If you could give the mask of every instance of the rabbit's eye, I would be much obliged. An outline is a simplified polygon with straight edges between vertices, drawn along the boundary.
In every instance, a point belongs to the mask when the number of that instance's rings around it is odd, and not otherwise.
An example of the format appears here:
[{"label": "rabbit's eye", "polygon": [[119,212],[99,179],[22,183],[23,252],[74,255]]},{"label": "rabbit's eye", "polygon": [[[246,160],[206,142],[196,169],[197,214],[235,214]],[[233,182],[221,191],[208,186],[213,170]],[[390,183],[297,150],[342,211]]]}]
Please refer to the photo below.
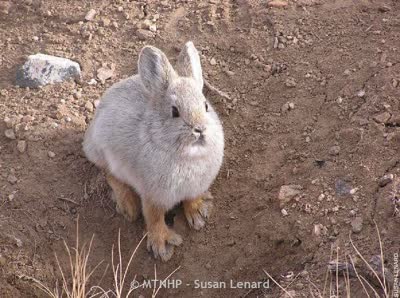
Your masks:
[{"label": "rabbit's eye", "polygon": [[206,101],[205,104],[205,109],[207,113],[209,108],[209,107]]},{"label": "rabbit's eye", "polygon": [[178,110],[177,107],[173,106],[172,109],[172,116],[175,118],[179,117],[180,115]]}]

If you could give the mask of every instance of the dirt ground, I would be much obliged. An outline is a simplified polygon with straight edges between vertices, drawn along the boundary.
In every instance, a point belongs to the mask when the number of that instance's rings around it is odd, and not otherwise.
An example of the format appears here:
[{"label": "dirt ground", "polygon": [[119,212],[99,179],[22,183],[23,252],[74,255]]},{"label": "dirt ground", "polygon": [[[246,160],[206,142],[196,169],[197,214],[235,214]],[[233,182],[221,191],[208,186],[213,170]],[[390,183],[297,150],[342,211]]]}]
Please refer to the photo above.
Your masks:
[{"label": "dirt ground", "polygon": [[[400,2],[385,0],[291,0],[286,7],[272,7],[268,1],[244,0],[159,1],[107,0],[89,1],[47,0],[2,0],[0,7],[0,297],[47,297],[35,287],[32,277],[52,287],[61,277],[54,254],[58,256],[63,267],[69,266],[62,239],[74,247],[76,222],[79,215],[80,243],[94,238],[88,265],[90,269],[103,260],[91,279],[90,285],[100,283],[105,290],[112,287],[112,271],[106,266],[111,264],[111,251],[120,230],[124,264],[144,234],[143,219],[133,225],[116,212],[102,174],[84,158],[81,145],[84,132],[102,93],[114,83],[135,73],[138,53],[145,43],[164,49],[173,62],[185,41],[192,40],[201,53],[204,75],[210,83],[230,95],[229,100],[205,88],[205,93],[220,114],[225,131],[226,147],[223,167],[211,190],[215,198],[214,212],[205,229],[196,233],[189,229],[179,208],[174,211],[173,226],[185,239],[168,264],[154,260],[142,244],[134,258],[127,279],[142,281],[153,277],[156,263],[158,278],[165,278],[170,272],[179,267],[173,278],[184,282],[179,288],[160,289],[158,297],[281,297],[282,293],[271,281],[269,289],[229,289],[229,282],[268,280],[264,270],[290,289],[292,297],[308,297],[323,289],[327,265],[336,246],[342,259],[346,253],[355,257],[348,235],[367,260],[380,253],[375,221],[379,227],[387,268],[393,272],[395,254],[400,248],[400,219],[399,215],[400,167]],[[82,82],[67,82],[36,89],[17,88],[14,84],[16,70],[28,55],[39,52],[69,58],[80,63],[83,75]],[[281,206],[279,190],[286,185],[299,185],[297,197]],[[102,66],[114,69],[113,77],[104,83],[88,84]],[[228,283],[227,289],[195,289],[194,280]],[[352,279],[352,297],[366,297],[356,279]],[[150,297],[153,290],[138,288],[134,296]],[[91,21],[85,21],[85,15],[92,7],[97,13]],[[15,131],[16,139],[8,139],[4,133],[9,127]],[[344,282],[340,280],[340,296],[345,294]],[[292,273],[296,278],[286,277]]]}]

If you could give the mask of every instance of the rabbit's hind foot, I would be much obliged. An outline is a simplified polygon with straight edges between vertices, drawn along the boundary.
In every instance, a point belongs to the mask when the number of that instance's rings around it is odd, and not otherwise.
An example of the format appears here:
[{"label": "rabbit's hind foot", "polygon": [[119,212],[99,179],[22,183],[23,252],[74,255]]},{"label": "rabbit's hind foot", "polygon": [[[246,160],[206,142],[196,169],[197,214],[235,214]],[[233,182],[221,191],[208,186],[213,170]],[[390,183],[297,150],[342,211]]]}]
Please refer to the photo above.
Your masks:
[{"label": "rabbit's hind foot", "polygon": [[190,227],[196,230],[199,230],[205,226],[205,219],[209,218],[213,205],[212,200],[213,198],[210,192],[208,192],[203,195],[195,199],[184,200],[183,203],[184,213]]},{"label": "rabbit's hind foot", "polygon": [[145,199],[143,202],[143,213],[147,228],[148,235],[147,236],[147,249],[153,252],[155,258],[160,258],[163,262],[168,261],[172,257],[174,250],[174,246],[179,246],[183,241],[181,236],[171,229],[167,227],[164,217],[167,210],[154,205],[151,201]]},{"label": "rabbit's hind foot", "polygon": [[113,191],[112,195],[112,199],[116,202],[116,208],[117,212],[121,214],[129,221],[133,222],[138,218],[140,214],[141,204],[139,196],[134,192],[130,186],[120,181],[116,177],[109,173],[106,174],[107,181]]}]

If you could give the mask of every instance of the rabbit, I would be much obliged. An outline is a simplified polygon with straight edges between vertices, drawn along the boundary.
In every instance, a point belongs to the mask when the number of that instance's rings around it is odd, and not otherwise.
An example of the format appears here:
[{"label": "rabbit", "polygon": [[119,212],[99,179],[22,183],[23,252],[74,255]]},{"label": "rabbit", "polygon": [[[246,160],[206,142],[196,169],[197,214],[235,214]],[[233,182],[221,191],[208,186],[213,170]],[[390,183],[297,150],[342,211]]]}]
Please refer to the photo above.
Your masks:
[{"label": "rabbit", "polygon": [[213,206],[208,190],[221,168],[224,152],[224,135],[222,125],[217,114],[202,92],[204,82],[199,54],[193,43],[190,41],[185,44],[178,57],[175,70],[161,50],[152,46],[146,46],[141,50],[138,60],[138,74],[118,82],[106,91],[85,134],[83,145],[83,149],[88,160],[106,172],[107,181],[113,191],[113,196],[117,204],[117,210],[131,220],[135,220],[142,210],[147,232],[147,249],[163,261],[167,261],[173,256],[174,248],[182,243],[182,237],[166,225],[164,218],[166,212],[182,201],[184,213],[190,227],[196,230],[203,228]]}]

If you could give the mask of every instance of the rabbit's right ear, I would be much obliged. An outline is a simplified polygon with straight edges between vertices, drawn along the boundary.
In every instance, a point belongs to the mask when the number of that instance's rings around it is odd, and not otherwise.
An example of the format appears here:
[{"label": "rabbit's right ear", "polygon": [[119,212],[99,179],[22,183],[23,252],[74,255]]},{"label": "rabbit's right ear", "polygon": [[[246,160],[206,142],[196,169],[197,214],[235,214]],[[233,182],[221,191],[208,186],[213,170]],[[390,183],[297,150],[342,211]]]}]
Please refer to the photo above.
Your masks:
[{"label": "rabbit's right ear", "polygon": [[193,78],[196,82],[202,91],[203,85],[203,79],[201,63],[199,54],[192,41],[190,41],[185,44],[178,57],[176,68],[179,75]]},{"label": "rabbit's right ear", "polygon": [[167,89],[172,80],[176,75],[174,71],[165,54],[160,50],[154,47],[150,46],[145,46],[142,50],[139,56],[138,67],[138,72],[140,76],[142,82],[147,91],[154,95],[160,95],[164,93]]}]

